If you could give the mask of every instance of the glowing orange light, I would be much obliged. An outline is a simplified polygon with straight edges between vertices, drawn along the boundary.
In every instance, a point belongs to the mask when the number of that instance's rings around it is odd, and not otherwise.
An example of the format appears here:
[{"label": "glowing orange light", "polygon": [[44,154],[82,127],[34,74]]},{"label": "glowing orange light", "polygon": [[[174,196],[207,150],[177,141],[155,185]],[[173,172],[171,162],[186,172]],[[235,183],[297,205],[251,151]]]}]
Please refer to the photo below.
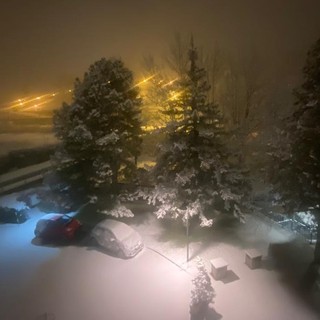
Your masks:
[{"label": "glowing orange light", "polygon": [[26,106],[22,109],[20,111],[24,112],[30,110],[38,109],[38,107],[43,106],[54,100],[52,99],[48,99],[46,100],[45,100],[40,103],[34,104],[35,105],[30,105],[30,104]]},{"label": "glowing orange light", "polygon": [[163,85],[161,86],[164,87],[169,86],[173,84],[174,82],[178,80],[178,78],[174,79]]},{"label": "glowing orange light", "polygon": [[138,83],[133,86],[132,88],[139,86],[146,83],[156,76],[156,74],[155,74],[151,76],[145,79],[144,79]]},{"label": "glowing orange light", "polygon": [[171,100],[177,100],[181,94],[183,92],[178,92],[172,91],[174,92],[170,92],[170,96],[172,96],[168,99]]},{"label": "glowing orange light", "polygon": [[68,91],[54,92],[44,94],[40,95],[36,95],[20,98],[11,102],[9,102],[5,104],[1,107],[1,111],[10,112],[10,111],[17,112],[23,111],[27,110],[31,108],[35,108],[35,106],[34,102],[38,102],[43,101],[45,102],[40,104],[39,103],[35,104],[38,106],[46,104],[52,100],[44,100],[50,98],[52,99],[57,95],[61,93],[71,92],[74,90],[69,89]]}]

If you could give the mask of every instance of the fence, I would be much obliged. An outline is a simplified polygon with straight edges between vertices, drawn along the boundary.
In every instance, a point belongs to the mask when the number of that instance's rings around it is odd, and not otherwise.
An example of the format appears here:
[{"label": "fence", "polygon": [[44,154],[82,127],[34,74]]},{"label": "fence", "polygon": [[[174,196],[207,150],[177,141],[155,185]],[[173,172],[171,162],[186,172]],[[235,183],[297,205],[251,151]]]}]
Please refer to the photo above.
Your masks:
[{"label": "fence", "polygon": [[317,231],[315,227],[304,224],[300,221],[299,221],[293,216],[292,218],[288,218],[288,216],[283,214],[279,214],[271,212],[267,212],[269,213],[264,213],[265,216],[284,229],[290,232],[292,232],[301,235],[305,240],[311,244],[311,243],[315,243],[317,238]]},{"label": "fence", "polygon": [[41,181],[44,175],[52,166],[51,161],[47,161],[36,165],[29,166],[6,174],[0,175],[0,194],[11,192],[18,189],[23,186],[36,182]]}]

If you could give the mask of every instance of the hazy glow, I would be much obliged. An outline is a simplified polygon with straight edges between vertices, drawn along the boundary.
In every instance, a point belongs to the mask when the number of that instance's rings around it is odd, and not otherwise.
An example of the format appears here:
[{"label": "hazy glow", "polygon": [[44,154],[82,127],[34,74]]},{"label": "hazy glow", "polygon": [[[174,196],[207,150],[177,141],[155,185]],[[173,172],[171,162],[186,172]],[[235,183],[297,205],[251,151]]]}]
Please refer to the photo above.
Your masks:
[{"label": "hazy glow", "polygon": [[171,93],[170,91],[170,96],[169,100],[178,100],[182,93],[182,91],[176,92],[178,91],[172,91]]},{"label": "hazy glow", "polygon": [[[177,78],[175,79],[174,79],[170,81],[163,85],[161,86],[164,87],[169,86],[173,84],[174,82],[178,80],[178,78]],[[164,81],[162,79],[159,83],[160,85],[160,82]]]},{"label": "hazy glow", "polygon": [[[169,50],[169,44],[177,31],[187,38],[192,33],[195,39],[195,44],[207,53],[218,45],[221,51],[231,55],[244,54],[246,49],[256,48],[258,53],[265,54],[268,62],[265,66],[268,72],[270,66],[275,67],[277,73],[285,82],[287,75],[294,76],[301,71],[301,56],[319,36],[320,24],[320,0],[281,0],[257,1],[249,0],[211,1],[207,0],[195,1],[190,0],[158,1],[143,0],[139,1],[103,1],[99,0],[87,1],[69,0],[58,6],[50,1],[2,1],[0,25],[5,34],[0,39],[1,54],[0,93],[1,104],[11,99],[21,92],[33,92],[33,88],[45,92],[56,87],[69,88],[77,76],[81,76],[88,66],[103,57],[121,57],[127,67],[136,73],[140,71],[143,56],[152,55],[157,63],[162,63]],[[64,50],[60,48],[72,48],[72,50]]]},{"label": "hazy glow", "polygon": [[[41,112],[49,112],[53,109],[57,109],[61,104],[62,99],[68,100],[70,96],[66,97],[64,95],[69,94],[73,90],[62,90],[60,91],[56,91],[48,93],[34,95],[26,97],[22,97],[8,103],[0,107],[0,111],[24,116],[26,115],[30,116],[35,115],[35,111],[38,119]],[[52,117],[47,115],[40,118],[48,118]],[[62,97],[57,98],[58,95]]]},{"label": "hazy glow", "polygon": [[153,75],[149,77],[144,79],[133,86],[132,88],[138,87],[139,86],[145,84],[156,76],[156,74]]},{"label": "hazy glow", "polygon": [[54,100],[52,99],[48,99],[44,101],[36,104],[29,105],[29,106],[24,108],[21,110],[19,111],[23,112],[33,109],[39,110],[38,109],[38,107],[42,106],[46,106]]},{"label": "hazy glow", "polygon": [[[52,106],[52,102],[57,103],[55,108],[59,108],[60,102],[56,99],[58,95],[63,95],[68,94],[73,92],[73,89],[68,89],[66,90],[56,91],[39,95],[35,95],[24,97],[19,98],[4,105],[0,109],[0,110],[5,112],[10,111],[17,113],[22,113],[28,111],[28,112],[33,111],[40,111]],[[132,88],[134,88],[148,83],[152,79],[157,75],[154,74],[134,84]],[[163,85],[163,87],[170,85],[178,79],[174,79]],[[160,83],[164,81],[161,79]],[[109,80],[108,83],[112,83]]]}]

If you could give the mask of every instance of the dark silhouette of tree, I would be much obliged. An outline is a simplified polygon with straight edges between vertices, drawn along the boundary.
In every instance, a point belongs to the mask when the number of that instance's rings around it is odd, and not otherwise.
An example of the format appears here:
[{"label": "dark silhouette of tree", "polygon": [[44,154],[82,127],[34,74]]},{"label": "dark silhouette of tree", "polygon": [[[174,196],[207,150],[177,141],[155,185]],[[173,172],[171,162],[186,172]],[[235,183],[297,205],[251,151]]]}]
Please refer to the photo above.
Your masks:
[{"label": "dark silhouette of tree", "polygon": [[[320,39],[312,47],[308,53],[303,71],[304,80],[300,88],[294,92],[296,99],[296,108],[290,117],[286,119],[279,143],[273,155],[276,161],[271,179],[274,186],[274,192],[278,193],[280,202],[285,208],[287,213],[293,213],[296,211],[305,211],[310,210],[315,216],[318,224],[317,241],[315,248],[313,263],[309,271],[315,270],[315,265],[320,266]],[[309,280],[315,277],[309,274]]]}]

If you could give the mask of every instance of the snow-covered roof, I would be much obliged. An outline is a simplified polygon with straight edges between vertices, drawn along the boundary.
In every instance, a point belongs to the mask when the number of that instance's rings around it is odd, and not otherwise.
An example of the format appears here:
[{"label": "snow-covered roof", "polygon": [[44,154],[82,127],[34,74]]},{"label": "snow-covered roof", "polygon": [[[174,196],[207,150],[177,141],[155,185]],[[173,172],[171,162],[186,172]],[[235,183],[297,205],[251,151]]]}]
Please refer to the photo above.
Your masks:
[{"label": "snow-covered roof", "polygon": [[42,216],[40,220],[56,220],[60,218],[62,215],[63,217],[63,214],[55,213],[49,213],[47,214],[43,216]]},{"label": "snow-covered roof", "polygon": [[136,233],[136,231],[126,224],[112,219],[106,219],[97,224],[95,228],[100,228],[102,229],[111,231],[114,235],[119,241],[126,239],[127,237],[133,233]]}]

